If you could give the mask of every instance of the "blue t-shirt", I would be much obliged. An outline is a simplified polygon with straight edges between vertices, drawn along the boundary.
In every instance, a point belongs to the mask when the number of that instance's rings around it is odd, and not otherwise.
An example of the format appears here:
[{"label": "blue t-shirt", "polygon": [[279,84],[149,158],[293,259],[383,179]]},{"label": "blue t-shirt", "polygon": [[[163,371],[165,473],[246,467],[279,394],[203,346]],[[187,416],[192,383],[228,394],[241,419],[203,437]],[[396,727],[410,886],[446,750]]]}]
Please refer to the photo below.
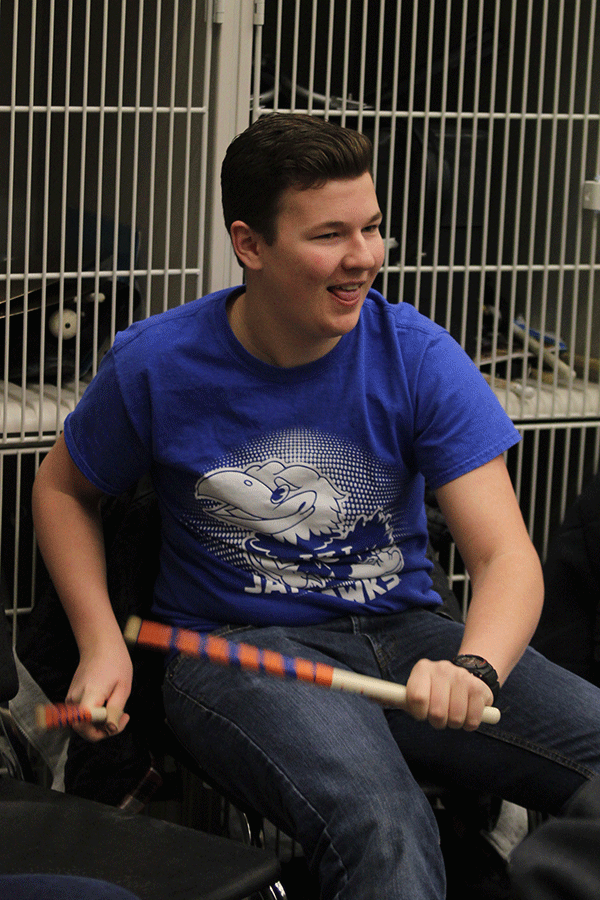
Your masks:
[{"label": "blue t-shirt", "polygon": [[412,606],[440,603],[429,578],[424,478],[432,490],[491,460],[517,442],[519,435],[475,366],[449,334],[406,303],[391,305],[374,290],[369,293],[358,323],[326,356],[308,365],[281,369],[254,358],[235,338],[227,320],[226,301],[232,290],[224,290],[135,324],[119,335],[65,426],[65,439],[74,462],[88,479],[108,494],[119,495],[150,469],[159,500],[162,523],[160,573],[155,587],[154,614],[175,625],[206,631],[223,624],[312,624],[348,614],[397,612]]}]

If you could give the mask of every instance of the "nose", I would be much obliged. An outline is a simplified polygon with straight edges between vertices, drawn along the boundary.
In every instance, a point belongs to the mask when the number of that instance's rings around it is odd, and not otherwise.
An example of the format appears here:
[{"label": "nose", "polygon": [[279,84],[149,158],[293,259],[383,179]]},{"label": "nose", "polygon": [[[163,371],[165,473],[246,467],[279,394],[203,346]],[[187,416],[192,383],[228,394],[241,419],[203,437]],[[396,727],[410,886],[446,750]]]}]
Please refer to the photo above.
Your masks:
[{"label": "nose", "polygon": [[383,243],[380,235],[376,234],[366,235],[360,232],[352,237],[344,257],[344,267],[349,270],[369,270],[381,264],[383,256]]}]

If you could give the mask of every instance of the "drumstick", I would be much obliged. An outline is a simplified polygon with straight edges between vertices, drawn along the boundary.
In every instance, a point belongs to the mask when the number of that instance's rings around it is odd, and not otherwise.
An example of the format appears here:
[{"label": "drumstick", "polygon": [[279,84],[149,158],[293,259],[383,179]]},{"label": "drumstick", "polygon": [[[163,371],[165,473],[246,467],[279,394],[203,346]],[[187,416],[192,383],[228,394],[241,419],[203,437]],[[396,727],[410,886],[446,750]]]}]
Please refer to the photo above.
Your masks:
[{"label": "drumstick", "polygon": [[[326,664],[283,655],[274,651],[260,649],[250,644],[234,642],[218,636],[203,635],[193,631],[146,620],[133,616],[128,621],[124,630],[125,640],[131,644],[138,644],[163,651],[176,650],[190,656],[202,657],[216,664],[237,666],[242,669],[312,683],[323,688],[360,694],[388,708],[406,709],[406,690],[405,686],[373,677],[359,674]],[[500,711],[494,707],[485,707],[481,721],[487,724],[497,724],[500,719]]]},{"label": "drumstick", "polygon": [[45,730],[63,728],[82,723],[93,723],[100,724],[105,722],[107,717],[107,707],[87,708],[77,704],[62,703],[62,704],[37,705],[36,710],[36,725]]}]

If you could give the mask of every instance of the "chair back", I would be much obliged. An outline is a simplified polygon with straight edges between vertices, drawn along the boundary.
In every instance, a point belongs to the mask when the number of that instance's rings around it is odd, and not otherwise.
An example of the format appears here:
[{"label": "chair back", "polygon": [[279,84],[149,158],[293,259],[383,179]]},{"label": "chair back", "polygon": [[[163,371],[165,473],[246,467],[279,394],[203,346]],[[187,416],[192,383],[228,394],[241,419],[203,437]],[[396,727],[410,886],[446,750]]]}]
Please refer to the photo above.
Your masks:
[{"label": "chair back", "polygon": [[10,631],[2,603],[0,601],[0,703],[5,703],[14,698],[18,691],[18,679],[12,646]]}]

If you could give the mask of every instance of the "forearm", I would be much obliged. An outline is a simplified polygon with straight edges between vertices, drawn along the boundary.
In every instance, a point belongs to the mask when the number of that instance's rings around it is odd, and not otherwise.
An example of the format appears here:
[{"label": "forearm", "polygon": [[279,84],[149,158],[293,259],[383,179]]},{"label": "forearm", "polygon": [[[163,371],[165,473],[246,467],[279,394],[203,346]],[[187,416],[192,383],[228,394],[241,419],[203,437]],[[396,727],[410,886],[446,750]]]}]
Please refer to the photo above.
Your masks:
[{"label": "forearm", "polygon": [[[523,552],[510,552],[496,557],[472,574],[473,591],[459,653],[481,657],[493,666],[502,685],[520,658],[530,640],[540,613],[543,594],[540,566],[533,548],[526,547]],[[422,659],[415,665],[407,682],[408,710],[418,719],[427,719],[435,728],[460,727],[472,730],[479,726],[485,705],[493,703],[491,687],[465,669],[454,664],[448,659],[433,661]]]},{"label": "forearm", "polygon": [[475,575],[472,584],[473,589],[460,650],[460,654],[474,654],[484,657],[492,664],[498,673],[500,684],[504,682],[528,645],[540,616],[543,600],[543,577],[538,557],[532,547],[526,547],[521,551],[504,554],[491,561],[482,572]]},{"label": "forearm", "polygon": [[36,482],[32,497],[33,518],[39,548],[55,588],[68,617],[80,651],[92,650],[101,637],[114,635],[117,626],[108,595],[103,531],[97,503],[91,502],[85,506],[44,477],[44,473],[40,473],[40,477]]},{"label": "forearm", "polygon": [[40,550],[70,623],[79,649],[80,659],[66,698],[89,707],[107,705],[107,723],[102,728],[92,724],[78,726],[77,730],[88,739],[95,740],[126,727],[128,716],[122,712],[131,689],[132,667],[129,654],[112,608],[108,592],[104,542],[99,503],[102,493],[82,475],[72,461],[62,436],[45,459],[37,475],[32,496],[33,519]]},{"label": "forearm", "polygon": [[[471,580],[472,595],[459,654],[481,656],[495,668],[501,686],[520,658],[530,640],[540,615],[543,598],[543,580],[539,558],[530,540],[502,458],[497,458],[441,487],[435,493]],[[435,661],[421,660],[414,668],[408,683],[416,717],[426,718],[437,727],[478,727],[484,703],[491,702],[491,688],[467,670],[446,660]]]}]

